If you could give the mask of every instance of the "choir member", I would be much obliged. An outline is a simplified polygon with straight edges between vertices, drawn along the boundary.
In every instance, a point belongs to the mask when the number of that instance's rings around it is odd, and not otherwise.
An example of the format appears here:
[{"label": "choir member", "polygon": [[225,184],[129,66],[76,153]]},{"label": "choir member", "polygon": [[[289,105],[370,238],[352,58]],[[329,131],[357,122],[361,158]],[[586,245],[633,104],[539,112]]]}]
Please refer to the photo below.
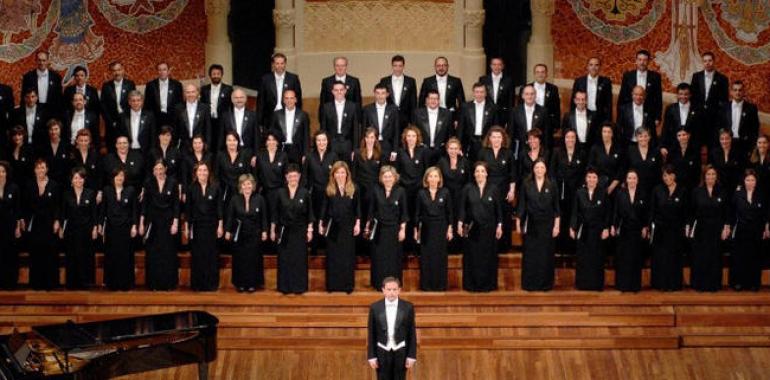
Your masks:
[{"label": "choir member", "polygon": [[356,148],[360,138],[359,121],[359,113],[358,108],[360,103],[354,102],[345,97],[349,90],[343,82],[337,81],[330,87],[334,97],[326,103],[321,103],[321,109],[323,112],[319,113],[320,130],[328,133],[331,138],[331,145],[332,149],[338,156],[347,160],[352,158],[354,148]]},{"label": "choir member", "polygon": [[23,95],[23,103],[12,112],[11,119],[12,123],[25,127],[26,131],[25,136],[27,140],[26,142],[36,148],[47,143],[48,140],[46,123],[50,120],[49,113],[45,106],[38,104],[38,96],[35,89],[28,89]]},{"label": "choir member", "polygon": [[27,142],[25,127],[19,126],[14,126],[9,132],[9,145],[7,150],[4,149],[0,155],[4,161],[9,162],[14,177],[22,181],[33,176],[33,168],[35,153],[33,146]]},{"label": "choir member", "polygon": [[457,235],[466,237],[463,252],[463,289],[468,291],[481,292],[489,292],[497,289],[498,267],[497,242],[503,235],[503,223],[502,200],[498,193],[498,188],[488,183],[488,164],[484,162],[476,162],[473,167],[474,181],[463,188],[458,209]]},{"label": "choir member", "polygon": [[90,110],[86,108],[86,103],[85,96],[80,93],[75,93],[72,99],[72,109],[65,112],[63,122],[62,137],[74,145],[76,141],[77,135],[80,130],[86,129],[90,131],[94,143],[94,147],[100,147],[101,143],[99,127],[99,114],[95,111]]},{"label": "choir member", "polygon": [[492,57],[489,64],[490,71],[489,75],[480,77],[478,81],[486,86],[486,92],[488,99],[496,108],[498,112],[496,116],[500,121],[508,116],[511,107],[514,103],[514,85],[512,76],[504,74],[504,60],[500,57]]},{"label": "choir member", "polygon": [[14,110],[15,104],[14,96],[12,88],[6,84],[0,83],[0,147],[6,148],[9,144],[8,138],[10,137],[8,134],[13,126],[11,117]]},{"label": "choir member", "polygon": [[297,99],[294,91],[286,89],[283,93],[283,108],[274,112],[270,129],[278,138],[281,145],[281,149],[287,153],[288,158],[291,163],[302,164],[305,160],[309,143],[310,123],[308,114],[296,106]]},{"label": "choir member", "polygon": [[21,236],[22,215],[21,194],[19,187],[11,181],[11,165],[6,161],[0,161],[0,289],[12,289],[17,286],[19,265],[18,260],[18,240]]},{"label": "choir member", "polygon": [[[315,148],[307,157],[303,166],[303,177],[305,186],[311,194],[314,215],[321,215],[321,211],[329,179],[333,164],[338,160],[337,155],[329,149],[329,141],[327,132],[320,131],[316,133],[314,141]],[[322,241],[319,228],[314,228],[315,234],[313,241],[311,250],[313,254],[317,254],[317,249],[321,247]],[[318,222],[322,221],[319,218]]]},{"label": "choir member", "polygon": [[23,211],[25,215],[24,222],[24,227],[27,233],[27,245],[29,252],[29,285],[36,290],[49,290],[59,286],[59,261],[56,236],[60,230],[59,213],[61,205],[61,185],[48,177],[48,163],[42,159],[37,159],[34,164],[34,177],[27,184],[24,193]]},{"label": "choir member", "polygon": [[676,132],[677,138],[677,143],[674,148],[668,151],[667,162],[674,165],[678,180],[677,182],[687,189],[693,189],[698,186],[701,170],[701,160],[700,147],[690,143],[690,132],[683,128]]},{"label": "choir member", "polygon": [[546,161],[539,158],[534,161],[532,175],[526,178],[519,190],[520,193],[516,221],[516,231],[522,234],[524,241],[522,261],[522,289],[530,291],[541,290],[546,291],[553,288],[555,267],[554,246],[555,238],[559,236],[560,230],[560,207],[557,186],[547,175]]},{"label": "choir member", "polygon": [[572,108],[578,108],[575,99],[578,92],[583,92],[586,96],[586,108],[595,114],[597,123],[602,123],[613,120],[612,115],[612,102],[613,98],[612,91],[612,82],[610,78],[600,75],[601,61],[599,57],[592,57],[588,59],[587,68],[587,75],[575,79],[572,90]]},{"label": "choir member", "polygon": [[543,146],[542,141],[542,133],[536,129],[532,129],[527,134],[527,143],[524,149],[520,150],[518,160],[517,158],[518,169],[517,174],[518,178],[526,178],[531,175],[534,162],[541,160],[548,163],[549,157],[549,153],[546,147]]},{"label": "choir member", "polygon": [[534,85],[525,85],[521,91],[521,96],[522,102],[512,108],[508,117],[506,131],[511,140],[513,147],[513,151],[517,155],[520,148],[526,141],[526,133],[533,129],[540,129],[544,136],[544,141],[547,142],[549,137],[547,133],[550,129],[547,114],[545,108],[536,102],[536,95]]},{"label": "choir member", "polygon": [[[517,163],[515,153],[508,148],[508,136],[503,128],[496,126],[491,128],[487,134],[482,150],[479,153],[478,160],[486,164],[484,171],[487,175],[486,179],[489,185],[496,188],[502,212],[501,218],[503,225],[502,229],[505,231],[511,231],[511,221],[512,205],[515,197],[516,183],[519,177],[517,173]],[[508,232],[501,237],[497,247],[501,251],[505,251],[509,249],[511,245],[511,237]]]},{"label": "choir member", "polygon": [[734,149],[739,153],[741,157],[748,155],[759,134],[760,125],[757,106],[745,99],[745,87],[743,81],[737,80],[732,82],[730,93],[731,97],[731,101],[723,106],[721,112],[721,125],[731,132]]},{"label": "choir member", "polygon": [[241,147],[250,149],[252,153],[256,154],[262,147],[263,142],[262,139],[261,129],[258,123],[258,117],[257,113],[246,108],[247,98],[245,91],[241,88],[236,88],[232,92],[229,100],[233,103],[219,113],[219,127],[222,131],[223,135],[219,137],[220,145],[216,148],[220,150],[224,149],[224,134],[230,131],[235,131],[239,137]]},{"label": "choir member", "polygon": [[129,138],[125,136],[119,136],[116,140],[115,147],[115,151],[103,157],[102,166],[104,173],[104,178],[108,181],[112,179],[110,177],[117,168],[121,168],[125,169],[126,177],[126,186],[130,186],[136,188],[140,188],[144,179],[144,161],[143,154],[138,150],[129,150]]},{"label": "choir member", "polygon": [[[441,172],[443,187],[449,191],[454,207],[457,208],[460,204],[460,196],[465,185],[470,181],[471,174],[471,165],[466,157],[462,153],[462,145],[457,137],[451,137],[446,144],[446,156],[441,158],[437,166]],[[454,239],[450,244],[450,252],[459,251],[459,247],[455,246],[459,239]],[[454,216],[453,225],[457,222],[457,214],[455,211]]]},{"label": "choir member", "polygon": [[649,238],[648,217],[649,198],[647,194],[643,193],[639,185],[639,174],[633,169],[629,169],[626,175],[624,184],[615,195],[611,230],[611,234],[615,239],[615,258],[614,262],[615,274],[615,288],[623,292],[637,292],[641,290],[642,267],[644,262],[645,246],[645,239]]},{"label": "choir member", "polygon": [[685,227],[687,216],[687,205],[688,195],[683,187],[677,183],[675,169],[670,165],[665,165],[662,170],[662,183],[655,187],[651,196],[649,218],[651,229],[650,241],[653,249],[651,263],[652,288],[667,291],[681,290],[682,286],[683,257],[685,246]]},{"label": "choir member", "polygon": [[361,219],[365,221],[370,219],[368,212],[368,206],[371,201],[373,193],[378,183],[378,177],[381,165],[382,153],[377,131],[372,128],[368,128],[364,133],[359,149],[355,153],[352,165],[352,178],[355,178],[360,193],[361,211]]},{"label": "choir member", "polygon": [[[398,150],[395,163],[400,177],[399,183],[405,192],[406,196],[410,201],[408,205],[409,219],[409,229],[413,228],[416,222],[414,218],[415,205],[413,201],[416,199],[417,192],[421,186],[421,181],[426,169],[429,167],[429,151],[422,142],[422,135],[419,129],[410,125],[402,132],[402,141],[403,147]],[[413,237],[408,234],[406,238],[405,249],[410,251],[415,248]]]},{"label": "choir member", "polygon": [[131,91],[135,90],[135,83],[125,77],[125,69],[121,62],[114,61],[109,64],[109,68],[112,75],[112,79],[103,83],[100,95],[102,114],[105,122],[106,136],[106,144],[109,150],[112,151],[116,139],[119,134],[120,128],[120,116],[125,112],[129,110],[128,95]]},{"label": "choir member", "polygon": [[361,202],[360,193],[352,178],[351,173],[346,163],[342,161],[337,161],[330,171],[326,188],[317,190],[324,193],[320,210],[318,226],[320,234],[326,236],[327,247],[326,254],[326,288],[328,292],[337,291],[352,292],[355,285],[355,266],[356,262],[355,241],[361,230]]},{"label": "choir member", "polygon": [[718,177],[728,199],[732,199],[732,194],[735,192],[740,180],[740,174],[744,164],[743,156],[736,148],[734,144],[735,142],[729,130],[724,129],[719,132],[719,146],[710,151],[708,163],[712,165],[718,172]]},{"label": "choir member", "polygon": [[[174,290],[178,285],[178,273],[179,263],[177,255],[177,234],[179,226],[180,205],[179,200],[180,196],[178,186],[175,180],[167,176],[167,167],[164,160],[157,160],[153,166],[153,176],[145,183],[142,198],[142,207],[139,225],[139,234],[143,236],[145,247],[145,276],[146,286],[152,290]],[[130,186],[127,175],[125,185]],[[197,165],[207,165],[203,163]]]},{"label": "choir member", "polygon": [[428,166],[434,165],[440,157],[443,147],[448,139],[454,132],[451,112],[439,106],[439,93],[435,90],[426,92],[425,106],[418,108],[413,116],[415,128],[419,129],[427,151],[426,158]]},{"label": "choir member", "polygon": [[[209,83],[201,87],[201,98],[203,102],[209,104],[211,124],[212,128],[212,137],[214,146],[221,147],[223,137],[225,132],[224,115],[232,106],[231,100],[233,91],[233,86],[223,83],[222,80],[224,73],[224,69],[222,65],[218,64],[213,64],[208,67]],[[254,121],[256,125],[257,120],[255,116]]]},{"label": "choir member", "polygon": [[645,109],[649,112],[652,119],[656,125],[661,119],[662,105],[662,83],[660,73],[648,69],[651,55],[649,51],[645,50],[640,50],[636,53],[635,70],[626,71],[623,75],[622,79],[620,92],[618,98],[618,118],[620,118],[620,109],[624,105],[632,102],[632,92],[635,87],[642,87],[648,95],[644,101]]},{"label": "choir member", "polygon": [[448,74],[449,64],[447,57],[439,56],[434,61],[435,75],[424,78],[420,87],[420,94],[418,98],[418,107],[425,107],[428,93],[432,91],[437,91],[440,98],[440,107],[449,110],[452,115],[452,120],[456,123],[459,118],[459,112],[460,108],[466,100],[462,82],[460,78]]},{"label": "choir member", "polygon": [[[533,69],[534,81],[529,83],[528,86],[532,86],[535,91],[535,103],[544,109],[546,118],[543,133],[543,142],[548,149],[552,148],[554,128],[558,127],[561,119],[561,102],[558,87],[552,83],[546,82],[548,75],[548,66],[542,63],[537,63]],[[524,86],[520,95],[523,95],[523,90],[527,87]]]},{"label": "choir member", "polygon": [[[109,183],[103,190],[103,200],[100,206],[99,233],[103,236],[104,248],[104,283],[108,289],[125,291],[133,288],[135,281],[134,248],[133,239],[138,235],[139,211],[138,188],[126,186],[126,174],[124,169],[118,168],[113,174]],[[151,255],[146,255],[148,260],[152,260]],[[155,200],[147,198],[148,203]],[[147,245],[148,252],[155,252],[149,251],[150,245]]]},{"label": "choir member", "polygon": [[382,83],[378,83],[374,89],[374,94],[375,102],[364,107],[362,113],[362,129],[374,128],[378,132],[377,136],[383,153],[386,157],[395,157],[395,153],[399,145],[400,132],[402,129],[400,119],[400,112],[398,106],[388,103],[388,87]]},{"label": "choir member", "polygon": [[606,189],[608,194],[612,194],[617,186],[619,185],[623,175],[623,171],[624,159],[618,146],[615,141],[613,127],[611,123],[605,123],[601,129],[601,143],[595,145],[590,149],[588,157],[588,166],[594,168],[599,176],[599,187]]},{"label": "choir member", "polygon": [[257,155],[257,167],[258,181],[261,186],[261,193],[268,205],[273,205],[277,200],[277,193],[284,185],[284,172],[288,164],[288,159],[285,152],[278,150],[278,139],[272,132],[268,132],[266,138],[265,145],[266,149],[261,152]]},{"label": "choir member", "polygon": [[50,68],[50,61],[48,52],[44,51],[39,51],[36,55],[36,69],[23,74],[21,92],[24,93],[30,89],[35,89],[39,97],[38,102],[46,107],[51,112],[51,116],[60,118],[63,110],[62,91],[62,78],[58,73]]},{"label": "choir member", "polygon": [[402,243],[406,237],[406,225],[409,220],[407,193],[402,187],[398,185],[399,175],[395,168],[389,165],[385,165],[380,168],[379,177],[380,185],[374,188],[371,200],[368,206],[368,213],[369,219],[366,224],[365,231],[365,236],[372,241],[371,260],[371,272],[370,277],[371,285],[374,289],[381,284],[383,279],[390,276],[402,279],[402,260],[403,256]]},{"label": "choir member", "polygon": [[212,145],[212,135],[210,115],[210,106],[202,101],[199,96],[199,91],[197,86],[193,84],[188,84],[184,86],[184,103],[177,105],[174,127],[175,138],[180,149],[189,149],[193,137],[197,135],[202,136],[205,143],[211,147],[212,151],[216,151],[217,145]]},{"label": "choir member", "polygon": [[156,66],[158,77],[147,83],[145,88],[146,100],[144,105],[144,109],[152,112],[157,119],[159,125],[171,125],[174,121],[174,111],[179,105],[183,103],[183,95],[182,84],[177,80],[170,77],[171,70],[168,63],[164,62],[159,62]]},{"label": "choir member", "polygon": [[96,191],[85,187],[86,171],[81,168],[74,168],[71,174],[71,187],[63,192],[60,218],[62,222],[62,227],[59,231],[59,236],[64,242],[66,269],[66,289],[84,289],[95,284],[95,241],[97,237],[97,218],[98,208],[96,200]]},{"label": "choir member", "polygon": [[570,225],[570,236],[577,241],[576,254],[575,287],[579,290],[602,290],[604,286],[604,264],[606,252],[605,242],[609,236],[611,209],[609,194],[599,185],[599,177],[596,170],[590,167],[586,170],[585,181],[585,186],[577,191],[573,204]]},{"label": "choir member", "polygon": [[443,179],[440,169],[434,166],[427,169],[422,180],[423,188],[419,190],[414,200],[415,204],[415,221],[414,238],[420,246],[420,289],[426,291],[445,291],[447,287],[448,263],[448,242],[453,240],[454,207],[451,194],[447,188],[443,187]]},{"label": "choir member", "polygon": [[[637,137],[635,133],[636,129],[644,127],[650,131],[656,131],[656,123],[653,114],[645,100],[647,97],[647,93],[643,87],[638,86],[633,88],[631,101],[618,107],[617,128],[618,133],[617,140],[622,146],[629,146],[637,143]],[[651,133],[651,137],[652,145],[657,145],[657,133]]]},{"label": "choir member", "polygon": [[65,88],[63,94],[63,102],[68,111],[73,111],[74,107],[74,99],[77,94],[81,94],[85,110],[93,114],[97,117],[97,128],[98,126],[98,118],[101,113],[101,105],[98,92],[96,88],[88,84],[88,73],[86,67],[82,66],[76,66],[73,71],[70,85]]},{"label": "choir member", "polygon": [[[191,185],[187,188],[184,207],[186,220],[183,232],[187,236],[191,250],[191,265],[190,269],[191,287],[194,291],[212,291],[217,290],[219,283],[219,268],[217,244],[217,239],[222,238],[224,234],[223,211],[224,191],[213,178],[213,174],[206,163],[196,165],[194,169],[194,179]],[[229,145],[233,143],[231,134]]]},{"label": "choir member", "polygon": [[251,167],[250,163],[253,155],[250,149],[246,148],[241,148],[239,137],[235,131],[229,130],[224,137],[225,150],[217,154],[215,172],[219,180],[217,187],[221,193],[220,196],[224,205],[228,204],[231,197],[238,193],[239,189],[238,185],[240,176],[251,173]]},{"label": "choir member", "polygon": [[242,174],[238,179],[238,193],[230,199],[226,214],[225,240],[232,242],[232,283],[239,292],[254,292],[258,288],[264,288],[264,268],[261,242],[267,241],[269,225],[267,204],[264,199],[257,191],[256,179],[250,174]]},{"label": "choir member", "polygon": [[756,142],[756,146],[749,158],[748,166],[754,170],[757,176],[757,189],[761,197],[767,201],[770,196],[770,149],[768,136],[763,134],[758,137]]},{"label": "choir member", "polygon": [[[388,92],[388,103],[396,105],[399,111],[399,131],[403,130],[408,124],[415,122],[412,119],[414,110],[417,108],[417,86],[414,78],[404,74],[405,62],[405,58],[401,55],[394,55],[391,60],[392,74],[388,76],[381,78],[380,83],[384,84]],[[400,133],[396,133],[397,139]]]},{"label": "choir member", "polygon": [[709,165],[704,171],[702,184],[691,192],[690,213],[685,232],[692,242],[692,255],[690,279],[690,286],[697,291],[716,291],[722,288],[723,243],[730,235],[729,212],[730,203],[719,183],[717,170]]},{"label": "choir member", "polygon": [[74,167],[81,167],[86,171],[85,187],[90,189],[96,192],[96,198],[98,204],[102,199],[102,190],[103,184],[102,179],[103,171],[101,167],[101,158],[92,144],[92,135],[90,130],[86,129],[78,130],[74,148],[71,155],[71,160]]},{"label": "choir member", "polygon": [[258,103],[257,107],[258,111],[261,114],[260,125],[269,125],[270,119],[274,112],[283,108],[284,104],[282,104],[283,95],[283,91],[288,90],[292,90],[295,94],[297,107],[302,109],[302,88],[299,78],[296,74],[286,71],[287,57],[282,53],[274,53],[271,58],[272,72],[266,74],[262,76],[258,90]]},{"label": "choir member", "polygon": [[45,159],[48,164],[48,175],[51,179],[60,184],[64,184],[68,183],[69,172],[71,168],[70,156],[72,148],[68,141],[61,138],[62,126],[60,121],[56,119],[52,119],[47,122],[48,134],[48,138],[45,143],[38,146],[37,157]]},{"label": "choir member", "polygon": [[569,223],[571,219],[572,203],[578,188],[583,183],[587,161],[586,156],[586,151],[579,147],[577,132],[573,129],[566,129],[563,134],[563,146],[557,147],[552,155],[549,167],[551,176],[557,187],[559,196],[560,220],[560,232],[557,241],[557,250],[563,254],[575,254],[575,242],[569,236]]},{"label": "choir member", "polygon": [[[192,137],[191,146],[189,149],[180,149],[182,156],[182,163],[179,169],[179,178],[176,178],[181,189],[181,193],[184,198],[185,190],[189,185],[193,178],[193,171],[194,167],[201,163],[205,163],[209,166],[214,164],[212,155],[209,151],[203,137],[198,135]],[[166,175],[172,177],[168,171],[169,163],[166,163]],[[154,162],[158,162],[156,158]]]},{"label": "choir member", "polygon": [[707,131],[704,125],[702,111],[690,101],[691,97],[691,88],[689,84],[685,83],[680,83],[677,87],[677,102],[666,107],[660,142],[660,150],[662,155],[666,158],[669,150],[673,149],[677,146],[676,135],[680,129],[684,129],[689,132],[693,144],[700,150],[700,147],[706,145],[706,139],[712,136]]},{"label": "choir member", "polygon": [[271,240],[276,242],[278,254],[277,290],[284,294],[302,294],[308,290],[308,274],[307,243],[311,242],[313,237],[313,224],[315,220],[310,193],[304,188],[300,186],[301,170],[296,164],[289,164],[286,170],[286,185],[278,190],[274,202],[270,201],[271,213]]},{"label": "choir member", "polygon": [[335,57],[333,60],[334,74],[323,79],[321,85],[318,116],[320,121],[327,117],[326,113],[334,111],[333,107],[327,107],[326,104],[334,101],[339,102],[343,100],[333,91],[338,82],[342,84],[344,91],[341,96],[348,102],[357,118],[359,112],[359,108],[362,103],[360,79],[348,74],[348,59],[345,57]]},{"label": "choir member", "polygon": [[[473,85],[473,100],[463,104],[457,135],[463,143],[466,148],[465,154],[472,160],[477,159],[478,153],[482,147],[483,139],[491,127],[497,124],[498,119],[500,112],[495,104],[489,98],[487,91],[487,85],[479,82]],[[491,82],[488,86],[492,86]]]},{"label": "choir member", "polygon": [[723,106],[728,103],[729,89],[729,79],[723,74],[716,70],[715,65],[715,58],[713,52],[707,51],[702,54],[703,70],[693,73],[690,84],[694,106],[702,113],[704,122],[704,138],[701,143],[710,147],[717,141],[717,133],[719,126],[719,113]]},{"label": "choir member", "polygon": [[663,160],[658,150],[651,146],[651,131],[641,126],[634,132],[636,136],[637,144],[628,146],[626,155],[625,155],[627,167],[636,171],[639,181],[638,185],[644,194],[650,194],[652,190],[659,182],[661,168],[663,164]]},{"label": "choir member", "polygon": [[[128,137],[130,149],[141,151],[142,155],[146,156],[155,145],[157,133],[157,120],[152,110],[143,107],[146,103],[143,94],[137,90],[130,92],[128,96],[130,109],[125,112],[121,115],[118,123],[119,131],[119,135]],[[162,125],[170,125],[168,124],[159,124]]]},{"label": "choir member", "polygon": [[587,96],[586,92],[578,90],[573,94],[573,102],[574,108],[569,112],[564,115],[561,127],[561,134],[564,135],[568,129],[574,130],[578,139],[579,145],[581,150],[586,150],[601,141],[599,134],[601,125],[599,121],[602,117],[596,114],[596,112],[587,108]]},{"label": "choir member", "polygon": [[741,188],[734,193],[732,201],[732,233],[733,245],[730,257],[730,264],[729,281],[731,288],[737,291],[745,290],[758,291],[761,285],[761,278],[763,257],[761,248],[763,240],[770,238],[770,224],[768,217],[767,205],[758,192],[756,174],[753,169],[747,169],[744,174]]},{"label": "choir member", "polygon": [[178,148],[172,144],[173,140],[173,130],[171,126],[162,126],[159,131],[157,142],[153,147],[150,153],[151,163],[161,159],[166,162],[167,170],[167,176],[171,177],[179,182],[183,179],[180,178],[184,162],[182,154]]}]

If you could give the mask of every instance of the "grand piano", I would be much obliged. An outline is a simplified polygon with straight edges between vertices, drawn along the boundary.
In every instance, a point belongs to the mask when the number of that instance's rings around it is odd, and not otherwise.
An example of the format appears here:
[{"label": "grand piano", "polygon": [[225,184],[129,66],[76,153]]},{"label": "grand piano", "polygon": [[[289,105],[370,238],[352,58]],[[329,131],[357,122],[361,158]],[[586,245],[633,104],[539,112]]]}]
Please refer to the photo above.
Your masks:
[{"label": "grand piano", "polygon": [[217,318],[208,313],[200,311],[185,311],[165,314],[78,324],[71,321],[61,324],[33,327],[30,332],[0,336],[0,380],[22,380],[52,379],[61,380],[102,379],[188,364],[198,364],[199,379],[207,379],[208,363],[216,359]]}]

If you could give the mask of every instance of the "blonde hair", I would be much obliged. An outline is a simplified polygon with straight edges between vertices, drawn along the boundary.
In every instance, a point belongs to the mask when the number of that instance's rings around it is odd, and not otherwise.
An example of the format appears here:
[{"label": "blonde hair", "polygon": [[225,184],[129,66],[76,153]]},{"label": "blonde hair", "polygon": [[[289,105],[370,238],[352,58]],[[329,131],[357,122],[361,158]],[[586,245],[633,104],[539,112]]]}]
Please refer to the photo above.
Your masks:
[{"label": "blonde hair", "polygon": [[241,190],[243,183],[247,182],[251,182],[251,183],[253,187],[253,192],[256,192],[257,188],[257,185],[256,180],[254,176],[250,174],[243,174],[239,176],[238,181],[238,193],[242,195],[242,190]]},{"label": "blonde hair", "polygon": [[400,177],[398,172],[395,167],[394,167],[390,165],[383,165],[380,169],[378,177],[379,182],[382,183],[382,178],[385,173],[389,172],[393,174],[395,178],[394,184],[398,182]]},{"label": "blonde hair", "polygon": [[452,144],[457,144],[458,148],[458,149],[462,150],[462,144],[460,140],[456,137],[451,137],[447,140],[446,145],[447,147]]},{"label": "blonde hair", "polygon": [[443,185],[443,176],[441,171],[438,167],[434,166],[427,168],[423,176],[422,183],[422,184],[424,188],[429,188],[428,180],[428,176],[432,173],[436,172],[439,178],[438,188],[441,188]]},{"label": "blonde hair", "polygon": [[329,173],[329,177],[328,182],[326,188],[326,196],[332,197],[336,195],[337,191],[337,186],[336,181],[334,177],[335,172],[340,169],[344,169],[346,173],[346,179],[344,189],[344,196],[351,198],[353,198],[355,191],[355,186],[352,180],[351,172],[347,164],[343,161],[336,161],[333,165]]}]

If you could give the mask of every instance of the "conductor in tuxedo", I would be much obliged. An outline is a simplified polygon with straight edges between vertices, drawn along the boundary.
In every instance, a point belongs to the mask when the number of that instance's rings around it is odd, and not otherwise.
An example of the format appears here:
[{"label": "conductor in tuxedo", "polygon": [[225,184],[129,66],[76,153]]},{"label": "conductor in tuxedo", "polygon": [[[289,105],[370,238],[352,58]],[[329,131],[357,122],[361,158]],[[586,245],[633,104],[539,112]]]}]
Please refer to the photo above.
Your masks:
[{"label": "conductor in tuxedo", "polygon": [[415,314],[413,305],[407,301],[399,299],[400,283],[396,277],[385,277],[382,284],[383,299],[373,303],[370,307],[368,322],[368,361],[370,366],[377,371],[377,380],[386,380],[405,379],[407,369],[412,368],[416,361],[417,355]]},{"label": "conductor in tuxedo", "polygon": [[283,109],[283,91],[290,90],[294,91],[295,97],[297,99],[296,106],[302,110],[302,89],[299,77],[296,74],[286,71],[287,57],[281,53],[276,53],[271,57],[272,72],[266,74],[262,76],[259,86],[258,95],[258,111],[260,115],[260,125],[267,129],[270,125],[274,112]]},{"label": "conductor in tuxedo", "polygon": [[388,92],[388,104],[394,104],[398,109],[400,114],[399,119],[399,132],[407,127],[409,123],[413,123],[412,117],[413,113],[417,106],[417,88],[415,79],[404,74],[405,62],[405,58],[400,55],[394,55],[391,60],[392,70],[392,75],[381,78],[380,83],[384,85]]},{"label": "conductor in tuxedo", "polygon": [[345,99],[350,102],[356,105],[356,113],[360,112],[359,108],[362,103],[361,87],[359,79],[347,74],[348,65],[348,61],[346,57],[335,57],[333,61],[334,69],[334,74],[323,79],[321,85],[321,90],[319,96],[319,111],[318,116],[319,120],[323,119],[325,110],[324,109],[326,104],[335,100],[334,87],[337,82],[343,83],[345,87]]},{"label": "conductor in tuxedo", "polygon": [[418,100],[418,107],[425,107],[426,99],[429,91],[437,91],[439,95],[440,107],[448,109],[452,116],[452,120],[456,122],[459,120],[459,114],[462,106],[465,102],[465,95],[461,79],[448,74],[449,66],[447,57],[437,57],[434,62],[435,75],[425,78],[422,83]]}]

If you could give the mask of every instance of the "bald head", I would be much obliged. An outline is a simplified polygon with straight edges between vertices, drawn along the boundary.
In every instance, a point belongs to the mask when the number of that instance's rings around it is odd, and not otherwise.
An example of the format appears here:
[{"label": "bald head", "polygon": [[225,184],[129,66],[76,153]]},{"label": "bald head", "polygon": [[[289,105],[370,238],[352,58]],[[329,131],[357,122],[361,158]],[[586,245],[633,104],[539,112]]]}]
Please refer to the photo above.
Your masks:
[{"label": "bald head", "polygon": [[184,95],[186,102],[192,103],[197,101],[197,100],[199,96],[199,90],[197,86],[193,84],[186,84],[184,87]]},{"label": "bald head", "polygon": [[236,108],[240,109],[244,108],[247,100],[247,96],[244,90],[240,88],[237,88],[233,90],[231,97],[233,104]]}]

